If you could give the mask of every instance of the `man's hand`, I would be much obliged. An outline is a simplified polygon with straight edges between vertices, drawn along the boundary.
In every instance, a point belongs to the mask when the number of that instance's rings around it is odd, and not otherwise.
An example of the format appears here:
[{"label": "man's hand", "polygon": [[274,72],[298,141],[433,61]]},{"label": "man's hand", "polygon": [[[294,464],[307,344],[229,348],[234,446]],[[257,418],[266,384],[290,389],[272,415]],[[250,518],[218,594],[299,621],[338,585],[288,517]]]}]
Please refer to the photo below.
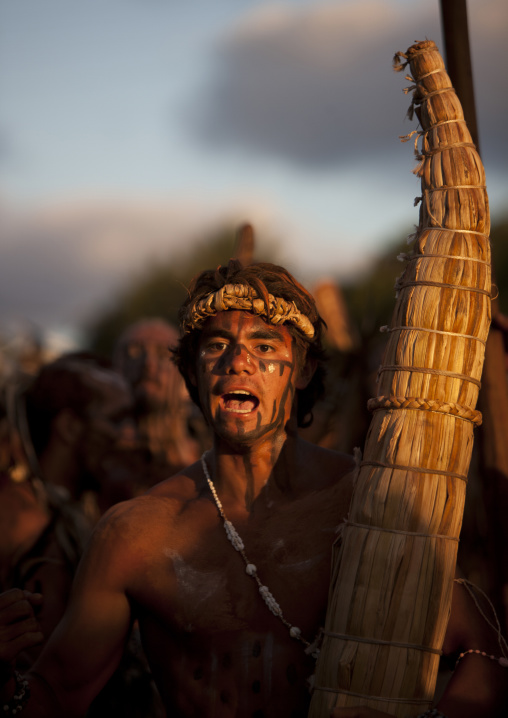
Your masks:
[{"label": "man's hand", "polygon": [[358,706],[359,707],[337,708],[333,709],[330,715],[330,718],[393,718],[393,715],[378,711],[374,709],[366,707]]},{"label": "man's hand", "polygon": [[4,673],[6,668],[13,662],[21,651],[41,643],[45,639],[35,614],[37,609],[41,606],[43,598],[41,594],[19,589],[12,589],[0,594],[0,673]]}]

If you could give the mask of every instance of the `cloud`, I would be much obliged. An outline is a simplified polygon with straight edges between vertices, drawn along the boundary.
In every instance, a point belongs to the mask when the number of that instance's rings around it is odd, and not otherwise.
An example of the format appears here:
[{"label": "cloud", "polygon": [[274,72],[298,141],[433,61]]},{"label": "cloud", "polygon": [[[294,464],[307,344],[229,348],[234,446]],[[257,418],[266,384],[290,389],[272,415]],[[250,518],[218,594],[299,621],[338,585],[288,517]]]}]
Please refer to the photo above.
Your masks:
[{"label": "cloud", "polygon": [[132,199],[114,200],[110,198],[64,201],[20,212],[4,203],[0,231],[2,258],[0,265],[0,327],[13,320],[28,321],[45,328],[80,323],[96,311],[100,311],[122,287],[159,261],[166,261],[172,256],[178,258],[220,229],[237,225],[249,218],[256,217],[256,224],[260,232],[273,236],[278,221],[275,211],[263,200],[255,197],[205,198],[195,195],[152,200]]},{"label": "cloud", "polygon": [[[261,7],[253,12],[221,39],[212,58],[213,74],[199,110],[193,113],[195,131],[210,144],[245,146],[252,151],[280,157],[303,166],[331,166],[377,152],[397,134],[407,102],[401,95],[403,85],[390,69],[394,51],[406,48],[414,39],[394,4],[378,0],[365,2],[329,3],[294,9],[286,5]],[[426,4],[420,11],[416,26],[433,28],[432,15]]]},{"label": "cloud", "polygon": [[[251,12],[219,39],[210,59],[211,69],[206,88],[192,107],[190,126],[201,140],[217,149],[240,148],[249,152],[278,158],[304,168],[331,168],[364,157],[377,158],[392,151],[392,138],[414,129],[403,121],[408,102],[401,92],[404,86],[401,76],[393,76],[390,64],[395,51],[404,50],[415,41],[429,37],[442,45],[438,3],[400,3],[383,0],[369,0],[364,2],[319,3],[304,7],[285,5],[264,5]],[[470,34],[474,33],[474,60],[479,59],[475,74],[482,85],[478,92],[482,105],[480,114],[485,125],[485,150],[493,156],[493,145],[503,141],[507,101],[501,76],[506,63],[504,36],[508,11],[504,0],[486,0],[481,3],[473,2],[474,25],[470,19]]]}]

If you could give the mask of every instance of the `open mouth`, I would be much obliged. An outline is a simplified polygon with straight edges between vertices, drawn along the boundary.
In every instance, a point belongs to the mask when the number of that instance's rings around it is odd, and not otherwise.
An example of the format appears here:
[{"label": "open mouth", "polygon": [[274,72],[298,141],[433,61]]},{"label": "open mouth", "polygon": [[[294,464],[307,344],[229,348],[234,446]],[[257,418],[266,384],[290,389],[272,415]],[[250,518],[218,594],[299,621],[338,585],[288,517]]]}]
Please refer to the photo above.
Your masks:
[{"label": "open mouth", "polygon": [[221,400],[222,407],[225,411],[246,414],[255,410],[259,404],[259,399],[247,391],[241,390],[235,390],[222,395]]}]

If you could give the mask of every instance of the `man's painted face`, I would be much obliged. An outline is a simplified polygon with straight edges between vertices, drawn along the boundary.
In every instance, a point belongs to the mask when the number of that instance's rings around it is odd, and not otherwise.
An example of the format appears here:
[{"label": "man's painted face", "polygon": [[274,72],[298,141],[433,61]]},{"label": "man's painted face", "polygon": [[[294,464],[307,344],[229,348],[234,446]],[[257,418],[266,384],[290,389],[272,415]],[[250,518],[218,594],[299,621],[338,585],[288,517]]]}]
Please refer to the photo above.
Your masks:
[{"label": "man's painted face", "polygon": [[283,433],[291,413],[296,389],[301,387],[299,367],[291,335],[286,327],[267,324],[263,319],[247,312],[234,310],[217,313],[206,321],[201,335],[196,366],[196,380],[202,408],[207,419],[217,434],[225,439],[245,443]]},{"label": "man's painted face", "polygon": [[122,349],[121,360],[119,369],[131,385],[138,408],[143,410],[166,409],[170,405],[177,405],[186,399],[186,393],[178,370],[171,360],[169,347],[176,345],[179,337],[175,329],[160,322],[147,322],[134,328],[126,338]]}]

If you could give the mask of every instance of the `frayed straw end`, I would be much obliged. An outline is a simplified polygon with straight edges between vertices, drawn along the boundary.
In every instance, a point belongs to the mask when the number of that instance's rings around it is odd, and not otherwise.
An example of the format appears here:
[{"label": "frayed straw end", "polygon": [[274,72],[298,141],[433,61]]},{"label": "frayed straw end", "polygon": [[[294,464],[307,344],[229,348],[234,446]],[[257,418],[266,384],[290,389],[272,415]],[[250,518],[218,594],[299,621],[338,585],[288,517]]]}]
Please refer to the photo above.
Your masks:
[{"label": "frayed straw end", "polygon": [[[399,72],[403,71],[408,64],[407,54],[400,51],[396,52],[393,58],[393,67],[394,71]],[[406,59],[404,63],[401,58]]]},{"label": "frayed straw end", "polygon": [[406,241],[408,245],[413,243],[416,239],[420,230],[419,226],[414,225],[415,229],[415,231],[407,236]]}]

